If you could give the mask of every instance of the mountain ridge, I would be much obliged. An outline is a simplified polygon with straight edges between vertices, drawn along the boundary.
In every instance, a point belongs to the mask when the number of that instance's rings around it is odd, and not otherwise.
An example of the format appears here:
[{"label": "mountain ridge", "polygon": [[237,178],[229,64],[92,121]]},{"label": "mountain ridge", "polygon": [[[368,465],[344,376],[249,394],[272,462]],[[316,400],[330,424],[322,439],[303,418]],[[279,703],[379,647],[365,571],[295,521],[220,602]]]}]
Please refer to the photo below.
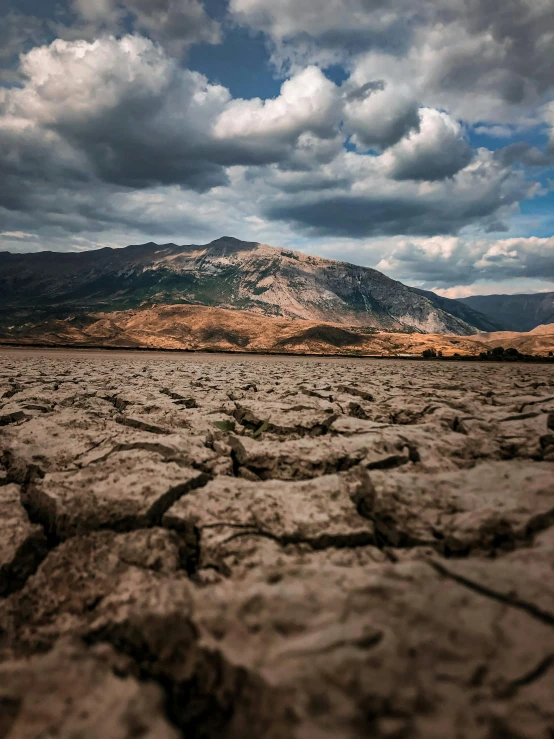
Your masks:
[{"label": "mountain ridge", "polygon": [[489,317],[491,321],[495,322],[505,330],[512,331],[527,332],[540,325],[554,323],[554,292],[527,294],[522,293],[509,295],[501,294],[470,296],[458,299],[458,302]]},{"label": "mountain ridge", "polygon": [[469,307],[405,285],[374,269],[255,242],[247,242],[231,237],[222,237],[204,245],[158,244],[151,242],[114,249],[109,247],[73,253],[39,252],[31,254],[0,253],[0,308],[7,321],[21,322],[64,317],[73,314],[132,309],[152,305],[190,304],[242,310],[263,315],[393,330],[466,335],[499,329],[498,325]]}]

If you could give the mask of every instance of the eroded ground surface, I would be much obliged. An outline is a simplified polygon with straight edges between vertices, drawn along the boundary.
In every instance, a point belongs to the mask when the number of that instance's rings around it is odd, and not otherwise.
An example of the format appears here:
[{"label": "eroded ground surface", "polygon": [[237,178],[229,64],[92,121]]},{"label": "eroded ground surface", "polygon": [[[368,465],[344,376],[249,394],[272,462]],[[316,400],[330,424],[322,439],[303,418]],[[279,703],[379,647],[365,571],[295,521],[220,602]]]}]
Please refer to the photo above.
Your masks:
[{"label": "eroded ground surface", "polygon": [[554,728],[554,368],[542,365],[480,365],[307,358],[3,351],[0,362],[0,738],[17,739],[47,737],[99,739],[199,737],[297,739],[380,737],[391,739],[553,739]]}]

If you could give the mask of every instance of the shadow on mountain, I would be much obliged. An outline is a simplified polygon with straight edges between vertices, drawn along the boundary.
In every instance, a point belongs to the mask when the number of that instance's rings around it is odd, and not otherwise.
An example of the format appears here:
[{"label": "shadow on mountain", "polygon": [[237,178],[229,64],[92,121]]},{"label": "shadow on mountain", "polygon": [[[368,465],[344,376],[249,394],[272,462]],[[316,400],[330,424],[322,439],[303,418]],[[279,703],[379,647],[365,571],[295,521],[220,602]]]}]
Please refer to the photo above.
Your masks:
[{"label": "shadow on mountain", "polygon": [[305,344],[311,341],[323,342],[336,347],[342,347],[360,345],[364,343],[364,339],[361,335],[338,327],[326,325],[318,325],[309,328],[291,337],[280,340],[277,344],[279,346],[293,346]]},{"label": "shadow on mountain", "polygon": [[215,327],[213,328],[207,328],[199,331],[199,340],[206,343],[211,342],[225,342],[231,345],[244,348],[250,343],[250,339],[247,335],[237,331],[229,330],[219,327]]}]

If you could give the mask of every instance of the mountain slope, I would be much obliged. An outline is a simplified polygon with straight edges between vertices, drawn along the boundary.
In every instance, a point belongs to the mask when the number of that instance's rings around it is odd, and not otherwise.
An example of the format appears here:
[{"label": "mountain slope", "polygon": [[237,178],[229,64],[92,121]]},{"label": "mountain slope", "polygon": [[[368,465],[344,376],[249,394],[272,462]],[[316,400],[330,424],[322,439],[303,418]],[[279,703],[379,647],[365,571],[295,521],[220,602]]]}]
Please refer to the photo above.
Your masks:
[{"label": "mountain slope", "polygon": [[539,325],[554,323],[554,292],[549,293],[504,295],[471,296],[466,298],[462,298],[457,301],[472,309],[482,313],[506,330],[527,332]]},{"label": "mountain slope", "polygon": [[[46,252],[19,255],[0,252],[0,307],[4,325],[48,318],[63,318],[71,314],[131,309],[150,304],[194,304],[246,310],[260,314],[394,330],[467,335],[496,328],[486,319],[457,307],[457,316],[443,308],[438,297],[412,289],[372,269],[251,242],[225,237],[206,245],[163,245],[149,244],[68,254]],[[468,314],[473,323],[460,316]]]},{"label": "mountain slope", "polygon": [[473,337],[475,340],[488,345],[489,349],[501,346],[505,348],[512,347],[525,354],[545,355],[554,350],[554,323],[546,325],[542,325],[528,332],[503,331],[488,333],[479,333]]},{"label": "mountain slope", "polygon": [[415,292],[427,298],[432,302],[434,306],[443,310],[471,325],[475,326],[482,331],[496,331],[501,328],[501,324],[492,320],[486,315],[457,300],[446,298],[438,295],[430,291],[423,290],[418,288],[410,288]]},{"label": "mountain slope", "polygon": [[432,334],[375,332],[367,333],[366,329],[351,329],[335,324],[262,316],[243,311],[188,305],[170,305],[84,316],[77,319],[53,320],[9,331],[0,331],[0,343],[35,343],[55,346],[176,349],[194,351],[269,352],[285,354],[309,353],[327,355],[384,355],[413,354],[419,357],[424,349],[431,348],[442,351],[444,356],[461,355],[477,355],[487,347],[478,337],[465,337]]}]

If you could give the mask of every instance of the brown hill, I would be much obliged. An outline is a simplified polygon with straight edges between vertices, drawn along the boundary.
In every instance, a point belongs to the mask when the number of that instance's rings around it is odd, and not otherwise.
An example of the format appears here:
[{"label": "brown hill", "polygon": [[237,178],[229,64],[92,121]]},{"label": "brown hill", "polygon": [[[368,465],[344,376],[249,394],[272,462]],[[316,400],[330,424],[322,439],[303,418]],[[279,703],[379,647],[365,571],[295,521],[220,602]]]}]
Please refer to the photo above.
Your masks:
[{"label": "brown hill", "polygon": [[512,347],[525,354],[545,355],[550,351],[554,351],[554,324],[548,324],[539,326],[529,332],[515,332],[507,331],[477,334],[471,338],[483,343],[489,348],[501,346],[505,348]]},{"label": "brown hill", "polygon": [[64,346],[105,346],[127,348],[146,348],[221,351],[331,354],[420,355],[424,349],[432,347],[448,356],[457,353],[461,355],[476,355],[487,348],[477,337],[468,338],[454,335],[382,332],[369,333],[367,329],[314,321],[264,317],[247,312],[200,306],[174,305],[91,315],[84,318],[50,321],[2,332],[0,342],[40,343]]}]

